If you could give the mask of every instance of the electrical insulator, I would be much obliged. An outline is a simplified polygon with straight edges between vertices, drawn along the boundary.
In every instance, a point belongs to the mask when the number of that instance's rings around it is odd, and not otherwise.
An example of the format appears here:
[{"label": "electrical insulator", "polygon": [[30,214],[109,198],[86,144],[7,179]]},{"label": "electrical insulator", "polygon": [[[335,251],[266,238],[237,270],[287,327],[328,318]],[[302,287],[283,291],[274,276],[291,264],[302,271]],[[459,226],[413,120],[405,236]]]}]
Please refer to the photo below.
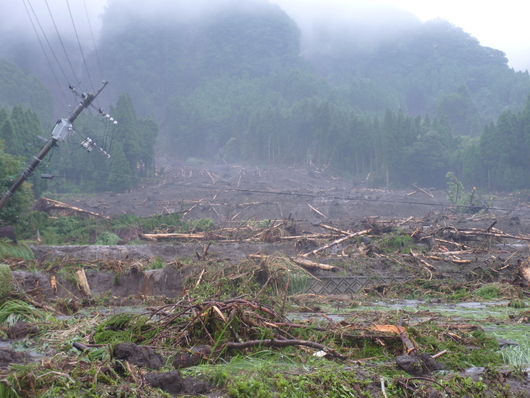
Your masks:
[{"label": "electrical insulator", "polygon": [[88,137],[86,137],[86,139],[80,144],[89,152],[91,152],[97,145],[93,140]]}]

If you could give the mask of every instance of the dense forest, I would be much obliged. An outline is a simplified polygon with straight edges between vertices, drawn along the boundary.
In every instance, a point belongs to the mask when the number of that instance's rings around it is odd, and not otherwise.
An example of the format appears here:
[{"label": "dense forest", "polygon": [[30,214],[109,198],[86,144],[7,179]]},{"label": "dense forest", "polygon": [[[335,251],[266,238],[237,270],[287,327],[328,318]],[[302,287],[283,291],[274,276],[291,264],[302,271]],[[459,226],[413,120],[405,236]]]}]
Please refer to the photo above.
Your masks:
[{"label": "dense forest", "polygon": [[[375,40],[351,25],[316,21],[309,39],[299,25],[278,6],[265,0],[202,2],[180,2],[160,8],[161,0],[153,1],[148,10],[137,10],[125,0],[110,0],[103,15],[103,23],[96,49],[86,54],[85,67],[78,58],[78,81],[93,81],[87,70],[100,71],[111,82],[101,98],[113,104],[105,110],[119,122],[115,125],[89,110],[75,124],[81,137],[93,136],[112,157],[102,162],[102,156],[77,150],[72,153],[55,151],[47,167],[66,179],[62,184],[33,181],[37,197],[43,190],[76,191],[113,190],[121,192],[154,174],[155,153],[185,160],[271,165],[312,165],[328,172],[367,180],[373,186],[400,187],[414,182],[431,187],[444,187],[449,170],[465,183],[482,189],[509,190],[530,188],[530,161],[526,155],[530,149],[530,74],[509,68],[503,51],[481,46],[477,40],[460,28],[442,20],[406,23]],[[52,99],[62,105],[66,98],[40,62],[39,48],[23,37],[18,42],[0,37],[0,109],[0,139],[4,140],[5,153],[27,159],[34,148],[23,143],[38,145],[37,134],[52,127]],[[21,49],[33,49],[34,57],[22,56]]]}]

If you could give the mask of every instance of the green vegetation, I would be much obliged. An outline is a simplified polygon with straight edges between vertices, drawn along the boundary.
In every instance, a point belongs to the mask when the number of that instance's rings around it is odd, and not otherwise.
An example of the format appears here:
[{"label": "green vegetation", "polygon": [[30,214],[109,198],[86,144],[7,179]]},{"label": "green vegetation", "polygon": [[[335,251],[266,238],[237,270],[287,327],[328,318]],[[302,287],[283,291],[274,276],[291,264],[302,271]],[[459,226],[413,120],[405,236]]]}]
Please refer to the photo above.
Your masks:
[{"label": "green vegetation", "polygon": [[139,344],[148,341],[154,337],[160,330],[152,324],[147,323],[148,318],[144,316],[138,316],[138,314],[120,314],[111,317],[98,326],[94,334],[94,341],[98,344],[109,344],[113,345],[122,342],[133,342]]},{"label": "green vegetation", "polygon": [[20,300],[11,300],[3,303],[0,307],[0,324],[14,325],[18,322],[25,322],[34,323],[40,321],[44,321],[50,318],[50,315],[44,311],[36,308],[32,305]]},{"label": "green vegetation", "polygon": [[0,241],[0,259],[7,257],[20,258],[26,260],[31,260],[35,258],[33,252],[25,243],[21,242],[16,243]]},{"label": "green vegetation", "polygon": [[[11,301],[0,307],[0,327],[22,320],[40,325],[41,334],[32,339],[32,347],[43,347],[56,354],[38,363],[26,365],[12,365],[0,384],[0,395],[8,397],[44,397],[49,396],[80,397],[120,393],[124,396],[165,397],[165,393],[139,382],[144,371],[130,362],[125,369],[123,362],[112,359],[111,350],[117,343],[130,342],[157,347],[158,351],[169,359],[176,351],[203,344],[217,347],[212,354],[204,357],[201,365],[182,369],[183,376],[195,376],[208,380],[227,396],[234,397],[300,398],[305,397],[380,397],[382,381],[390,398],[428,397],[434,390],[464,396],[480,396],[486,389],[497,396],[516,397],[503,380],[517,377],[517,368],[511,373],[497,370],[504,362],[523,367],[527,357],[528,328],[491,311],[486,312],[496,331],[487,333],[470,322],[463,312],[458,318],[438,311],[380,309],[371,305],[361,311],[347,306],[341,309],[345,320],[339,323],[322,317],[313,317],[295,322],[306,326],[292,328],[285,324],[280,328],[271,326],[284,320],[278,314],[283,307],[282,294],[266,288],[260,293],[267,301],[256,301],[244,299],[252,294],[258,296],[259,284],[249,288],[235,282],[255,278],[247,275],[230,279],[243,271],[234,265],[228,267],[209,265],[203,275],[203,280],[197,287],[195,275],[185,298],[142,313],[135,312],[93,316],[84,310],[66,321],[57,321],[26,303]],[[433,354],[447,350],[436,360],[444,366],[444,371],[429,374],[427,381],[415,379],[398,368],[395,363],[396,357],[403,354],[403,343],[397,334],[372,330],[373,325],[396,325],[400,320],[419,353]],[[234,339],[234,332],[241,341],[276,338],[278,333],[288,333],[291,338],[318,342],[348,357],[349,361],[314,356],[315,349],[302,349],[296,346],[276,348],[258,346],[244,350],[222,349],[223,345]],[[500,284],[463,287],[477,297],[517,297],[517,291]],[[324,307],[326,298],[307,295],[298,295],[288,299],[288,309],[296,311],[314,300]],[[476,366],[486,368],[479,382],[463,376],[461,370]],[[82,353],[71,350],[72,342],[86,343],[88,339],[99,346]],[[286,263],[275,260],[284,265],[258,264],[257,270],[269,266],[268,275],[278,275]],[[507,347],[500,349],[496,337],[509,338],[520,343],[521,347]],[[218,287],[210,291],[214,297],[191,298],[200,291],[202,285]],[[423,281],[425,289],[441,289],[434,281]],[[349,300],[366,300],[366,295],[362,294]],[[172,370],[170,358],[162,370]],[[223,300],[225,289],[233,295]],[[490,327],[488,323],[481,321],[482,328]]]},{"label": "green vegetation", "polygon": [[[180,158],[199,166],[207,161],[282,165],[311,164],[325,171],[367,180],[370,186],[400,187],[415,183],[430,187],[445,187],[448,170],[463,183],[481,190],[530,189],[528,151],[530,74],[511,70],[502,51],[482,46],[468,33],[444,20],[421,22],[408,15],[407,22],[392,28],[377,26],[383,33],[377,40],[354,24],[330,24],[317,19],[310,39],[303,42],[301,29],[281,8],[264,0],[256,0],[242,6],[238,1],[228,0],[192,14],[186,2],[177,2],[157,18],[127,9],[131,5],[113,1],[105,10],[98,53],[117,102],[108,111],[119,123],[103,122],[86,110],[75,123],[79,134],[92,137],[112,155],[108,161],[80,149],[71,156],[63,155],[59,166],[46,163],[56,177],[49,184],[32,177],[35,196],[46,193],[111,191],[124,192],[155,176],[154,153]],[[5,46],[6,58],[19,61],[19,67],[3,59],[0,65],[0,86],[8,99],[0,98],[0,135],[10,152],[26,159],[35,148],[35,136],[41,128],[36,115],[43,121],[44,92],[34,77],[19,70],[36,68],[17,52],[28,44],[21,37]],[[474,198],[448,195],[465,206]],[[14,87],[26,88],[15,92]]]},{"label": "green vegetation", "polygon": [[6,264],[0,264],[0,303],[3,303],[12,297],[16,291],[16,281],[9,266]]},{"label": "green vegetation", "polygon": [[[4,208],[0,212],[0,221],[2,221],[6,224],[16,224],[20,215],[29,210],[33,201],[33,196],[30,185],[25,182]],[[0,139],[0,190],[2,196],[11,186],[14,180],[23,169],[20,159],[4,151],[5,147],[1,138]]]},{"label": "green vegetation", "polygon": [[[389,298],[420,299],[431,300],[442,299],[449,302],[472,301],[487,301],[517,297],[516,290],[513,286],[499,283],[492,283],[478,284],[475,282],[459,282],[452,280],[438,280],[434,279],[430,280],[417,279],[408,282],[389,285],[385,290],[385,297]],[[369,292],[367,293],[372,294],[376,297],[381,297],[381,292]]]},{"label": "green vegetation", "polygon": [[[53,110],[53,100],[50,92],[42,82],[33,74],[24,71],[28,69],[23,66],[17,65],[8,61],[3,56],[0,60],[0,108],[11,108],[18,105],[26,108],[30,108],[37,114],[39,119],[43,121],[49,121],[52,116]],[[37,130],[24,132],[24,134],[39,134],[41,127],[39,121]],[[4,123],[0,112],[0,127]],[[0,138],[3,138],[0,133]]]},{"label": "green vegetation", "polygon": [[104,219],[86,218],[78,216],[51,218],[46,213],[34,211],[21,216],[17,228],[17,235],[22,239],[34,239],[38,230],[43,243],[51,245],[64,244],[83,244],[112,245],[117,244],[121,239],[119,235],[139,238],[139,234],[146,233],[154,233],[158,231],[173,232],[206,231],[213,227],[212,220],[204,219],[196,221],[183,221],[180,213],[156,215],[152,217],[142,218],[126,214],[114,219]]},{"label": "green vegetation", "polygon": [[481,206],[480,201],[476,192],[476,188],[473,188],[470,192],[466,192],[462,182],[457,179],[453,172],[448,172],[446,175],[448,188],[447,189],[447,198],[450,202],[459,212],[466,213],[476,213]]}]

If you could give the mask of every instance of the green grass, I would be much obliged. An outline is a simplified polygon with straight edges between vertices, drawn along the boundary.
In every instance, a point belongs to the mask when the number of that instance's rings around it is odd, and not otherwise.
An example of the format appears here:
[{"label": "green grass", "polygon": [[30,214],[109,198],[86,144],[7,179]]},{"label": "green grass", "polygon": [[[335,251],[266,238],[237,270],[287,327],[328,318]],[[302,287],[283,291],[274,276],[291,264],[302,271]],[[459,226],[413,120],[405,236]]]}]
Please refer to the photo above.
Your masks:
[{"label": "green grass", "polygon": [[310,357],[302,364],[297,354],[286,354],[269,350],[264,350],[249,356],[237,356],[228,361],[214,365],[204,365],[182,371],[184,375],[200,376],[207,377],[219,386],[223,386],[229,397],[238,398],[270,398],[341,397],[371,397],[370,393],[365,387],[371,383],[371,379],[358,380],[354,372],[346,368],[341,364],[322,358]]},{"label": "green grass", "polygon": [[36,308],[30,304],[20,300],[9,300],[0,306],[0,324],[14,325],[15,324],[22,321],[32,323],[49,319],[51,316],[44,311]]},{"label": "green grass", "polygon": [[7,257],[20,258],[27,260],[31,260],[35,259],[33,252],[27,245],[21,242],[15,244],[10,242],[0,241],[0,259]]},{"label": "green grass", "polygon": [[[22,216],[17,225],[17,235],[22,239],[34,239],[39,230],[43,243],[49,245],[72,244],[84,244],[115,245],[120,239],[120,233],[130,236],[139,233],[151,233],[161,231],[170,232],[207,231],[213,227],[213,222],[209,219],[190,221],[183,221],[180,213],[163,214],[144,218],[134,216],[127,214],[111,219],[104,219],[86,218],[78,216],[52,218],[42,212],[31,212]],[[0,256],[2,249],[0,245]]]},{"label": "green grass", "polygon": [[505,346],[500,351],[503,359],[506,364],[518,367],[526,367],[530,366],[530,326],[526,324],[518,324],[516,325],[508,325],[500,326],[494,325],[495,331],[488,333],[497,338],[501,338],[519,343],[517,346]]}]

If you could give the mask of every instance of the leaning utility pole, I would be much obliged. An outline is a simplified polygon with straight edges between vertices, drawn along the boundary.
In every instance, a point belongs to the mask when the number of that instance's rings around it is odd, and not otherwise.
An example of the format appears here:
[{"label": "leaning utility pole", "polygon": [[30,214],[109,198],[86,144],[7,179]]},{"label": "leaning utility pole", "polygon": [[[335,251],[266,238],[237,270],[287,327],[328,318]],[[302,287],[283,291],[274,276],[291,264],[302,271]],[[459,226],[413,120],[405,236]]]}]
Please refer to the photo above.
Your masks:
[{"label": "leaning utility pole", "polygon": [[2,210],[14,194],[42,161],[52,148],[56,145],[58,141],[65,142],[70,134],[74,131],[72,123],[76,120],[83,110],[91,105],[93,101],[105,87],[109,83],[104,80],[103,85],[95,95],[90,93],[82,95],[83,100],[68,119],[63,118],[58,121],[52,132],[52,138],[47,141],[40,151],[28,165],[26,169],[21,173],[17,179],[0,200],[0,211]]}]

